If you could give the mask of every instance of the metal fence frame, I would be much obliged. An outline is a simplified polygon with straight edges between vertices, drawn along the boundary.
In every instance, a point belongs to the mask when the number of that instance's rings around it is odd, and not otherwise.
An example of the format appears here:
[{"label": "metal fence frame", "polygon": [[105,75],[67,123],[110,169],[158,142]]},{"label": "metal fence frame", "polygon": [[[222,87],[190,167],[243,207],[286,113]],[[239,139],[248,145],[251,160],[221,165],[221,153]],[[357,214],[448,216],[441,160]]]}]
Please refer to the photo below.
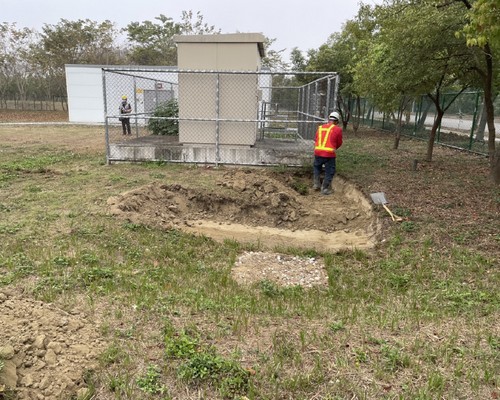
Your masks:
[{"label": "metal fence frame", "polygon": [[[211,145],[215,150],[215,163],[240,163],[238,159],[225,160],[220,151],[224,144],[221,140],[220,129],[223,124],[246,125],[256,124],[258,133],[257,144],[270,139],[281,142],[273,148],[275,152],[283,151],[287,152],[292,148],[305,154],[312,153],[312,142],[317,126],[325,120],[330,112],[336,109],[339,75],[333,72],[278,72],[266,70],[255,71],[231,71],[140,69],[102,68],[103,95],[105,115],[106,154],[108,162],[119,161],[129,161],[131,157],[123,156],[113,150],[123,139],[119,134],[120,125],[116,123],[119,117],[113,104],[119,92],[133,93],[133,112],[130,116],[134,132],[133,139],[139,141],[152,135],[146,129],[150,120],[171,120],[180,123],[214,123],[216,128],[216,135]],[[163,87],[169,85],[175,98],[179,101],[179,79],[192,75],[201,79],[213,79],[216,83],[212,94],[215,98],[213,115],[209,117],[183,117],[181,111],[177,117],[155,117],[151,111],[139,110],[137,94],[143,95],[144,89],[138,87],[148,80],[153,87]],[[252,117],[238,117],[237,113],[228,118],[221,115],[221,80],[241,81],[243,86],[248,77],[257,81],[260,98],[258,102],[258,112]],[[171,151],[156,152],[150,156],[133,157],[137,162],[147,158],[156,161],[207,163],[206,159],[198,160],[178,156],[179,151],[183,151],[178,144],[170,144]],[[299,85],[296,79],[300,77],[310,82]],[[288,102],[279,98],[278,94],[284,95]],[[284,85],[273,85],[275,79]],[[249,164],[248,159],[244,159],[240,164]],[[282,146],[285,141],[288,145]]]},{"label": "metal fence frame", "polygon": [[[460,94],[458,96],[446,111],[436,133],[436,143],[446,146],[482,155],[488,155],[487,137],[485,120],[486,116],[482,91],[468,91]],[[406,113],[401,129],[402,135],[418,139],[427,140],[431,126],[436,116],[436,110],[434,105],[427,95],[422,95],[413,101]],[[368,99],[361,99],[360,115],[357,114],[354,99],[350,105],[352,112],[353,119],[359,118],[360,124],[371,127],[393,132],[397,129],[396,122],[390,114],[379,111]],[[458,94],[455,91],[442,94],[441,100],[443,105]],[[500,141],[500,118],[496,117],[495,121],[497,136],[497,142]],[[495,116],[500,114],[500,98],[495,101]]]}]

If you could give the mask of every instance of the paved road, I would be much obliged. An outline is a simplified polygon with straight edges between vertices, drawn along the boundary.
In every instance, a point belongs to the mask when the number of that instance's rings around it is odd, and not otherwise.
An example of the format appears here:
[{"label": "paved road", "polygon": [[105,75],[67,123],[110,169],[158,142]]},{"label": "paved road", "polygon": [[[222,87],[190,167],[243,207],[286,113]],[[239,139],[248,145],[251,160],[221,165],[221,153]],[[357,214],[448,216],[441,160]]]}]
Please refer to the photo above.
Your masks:
[{"label": "paved road", "polygon": [[[472,119],[462,118],[458,118],[448,117],[444,116],[441,125],[441,129],[445,128],[446,129],[462,131],[467,131],[465,132],[470,133],[472,126]],[[495,126],[497,135],[498,137],[500,133],[500,122],[495,122]],[[433,122],[433,117],[429,118],[426,118],[426,125],[432,126]],[[487,136],[487,132],[485,132],[485,136]]]},{"label": "paved road", "polygon": [[[461,132],[466,135],[469,135],[471,130],[472,124],[472,119],[468,116],[460,118],[456,116],[452,116],[448,117],[445,115],[442,120],[441,126],[441,130],[450,130],[456,132]],[[495,124],[497,140],[500,140],[500,118],[496,118]],[[430,129],[432,127],[434,120],[434,116],[428,116],[425,121],[425,126]],[[414,124],[415,118],[414,113],[410,119],[410,124]],[[489,137],[488,136],[487,127],[485,133],[485,138]],[[378,114],[378,119],[382,119],[382,114]],[[377,119],[377,114],[375,114],[375,115]]]}]

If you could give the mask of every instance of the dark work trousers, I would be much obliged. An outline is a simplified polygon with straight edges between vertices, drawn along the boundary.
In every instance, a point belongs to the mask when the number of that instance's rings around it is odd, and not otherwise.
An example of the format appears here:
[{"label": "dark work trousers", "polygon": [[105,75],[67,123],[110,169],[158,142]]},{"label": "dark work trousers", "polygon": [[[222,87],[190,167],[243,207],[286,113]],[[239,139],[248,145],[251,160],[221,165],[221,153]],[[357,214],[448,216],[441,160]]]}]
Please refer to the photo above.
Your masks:
[{"label": "dark work trousers", "polygon": [[123,135],[127,135],[125,134],[131,135],[131,129],[130,122],[130,118],[122,118],[122,122],[121,120],[122,125]]},{"label": "dark work trousers", "polygon": [[324,188],[329,187],[332,181],[336,171],[336,157],[327,157],[315,156],[313,165],[314,169],[314,175],[319,177],[322,171],[323,164],[325,168],[325,175],[322,187]]}]

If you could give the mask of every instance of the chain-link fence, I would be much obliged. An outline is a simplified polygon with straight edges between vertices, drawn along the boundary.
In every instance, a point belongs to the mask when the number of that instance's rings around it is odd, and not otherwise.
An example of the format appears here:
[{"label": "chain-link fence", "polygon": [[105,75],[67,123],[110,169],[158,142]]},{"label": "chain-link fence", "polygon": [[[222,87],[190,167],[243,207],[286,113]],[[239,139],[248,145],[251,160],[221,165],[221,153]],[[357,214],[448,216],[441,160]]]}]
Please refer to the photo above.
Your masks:
[{"label": "chain-link fence", "polygon": [[[334,73],[292,73],[230,71],[150,70],[113,69],[103,69],[103,84],[107,153],[108,162],[117,161],[136,161],[148,160],[178,162],[246,164],[254,165],[273,164],[301,164],[304,158],[312,156],[314,134],[318,125],[323,122],[335,107],[338,87],[338,75]],[[124,116],[119,111],[122,96],[126,96],[133,112]]]},{"label": "chain-link fence", "polygon": [[[452,102],[444,115],[436,135],[436,142],[443,145],[454,147],[481,154],[488,154],[488,135],[486,123],[486,110],[484,104],[483,92],[477,91],[459,93],[447,93],[442,96],[441,100],[443,108]],[[424,95],[410,103],[403,115],[401,130],[402,134],[422,139],[428,139],[430,131],[437,115],[435,106],[428,96]],[[355,119],[360,117],[360,124],[391,131],[395,131],[397,127],[396,115],[381,112],[368,100],[362,98],[359,117],[354,102],[351,107]],[[500,139],[500,118],[496,117],[495,123],[498,142]],[[496,99],[495,104],[495,116],[500,114],[500,99]]]}]

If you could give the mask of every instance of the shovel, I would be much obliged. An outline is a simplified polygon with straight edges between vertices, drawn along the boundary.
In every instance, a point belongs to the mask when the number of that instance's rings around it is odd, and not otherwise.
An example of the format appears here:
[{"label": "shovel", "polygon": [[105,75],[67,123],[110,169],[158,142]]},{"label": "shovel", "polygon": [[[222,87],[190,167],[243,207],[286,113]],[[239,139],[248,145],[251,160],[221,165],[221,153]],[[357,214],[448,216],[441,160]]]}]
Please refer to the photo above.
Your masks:
[{"label": "shovel", "polygon": [[401,217],[395,216],[387,206],[386,204],[388,203],[383,192],[378,192],[376,193],[371,193],[370,195],[372,199],[372,201],[376,204],[381,204],[391,217],[392,221],[400,221],[404,220]]}]

